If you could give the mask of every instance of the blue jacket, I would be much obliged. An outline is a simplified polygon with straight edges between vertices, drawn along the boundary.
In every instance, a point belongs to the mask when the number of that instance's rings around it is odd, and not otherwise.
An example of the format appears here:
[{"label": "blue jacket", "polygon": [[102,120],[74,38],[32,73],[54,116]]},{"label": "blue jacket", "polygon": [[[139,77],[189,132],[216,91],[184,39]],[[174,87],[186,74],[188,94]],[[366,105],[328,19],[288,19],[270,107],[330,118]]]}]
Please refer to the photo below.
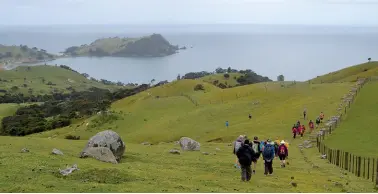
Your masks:
[{"label": "blue jacket", "polygon": [[[262,155],[263,155],[264,160],[273,160],[275,156],[275,150],[274,146],[268,143],[269,144],[265,145],[264,150]],[[269,149],[270,146],[271,148],[271,153],[266,153],[265,150]]]}]

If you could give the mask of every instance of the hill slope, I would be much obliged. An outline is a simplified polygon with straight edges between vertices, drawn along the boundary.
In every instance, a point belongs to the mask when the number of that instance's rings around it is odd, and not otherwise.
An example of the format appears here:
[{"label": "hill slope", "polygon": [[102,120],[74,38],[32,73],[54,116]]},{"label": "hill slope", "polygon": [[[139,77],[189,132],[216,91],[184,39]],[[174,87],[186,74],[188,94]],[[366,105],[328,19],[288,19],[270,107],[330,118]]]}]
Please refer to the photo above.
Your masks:
[{"label": "hill slope", "polygon": [[[345,121],[343,121],[338,129],[327,139],[326,144],[333,148],[342,149],[349,152],[363,156],[370,156],[377,157],[378,153],[376,152],[378,133],[377,127],[375,124],[377,119],[378,111],[378,82],[370,82],[362,89],[354,104],[352,109],[348,113]],[[345,142],[352,142],[350,143],[343,143]]]},{"label": "hill slope", "polygon": [[178,47],[170,44],[164,37],[159,34],[155,34],[140,38],[118,38],[120,37],[98,39],[89,45],[83,45],[79,47],[75,46],[66,49],[65,54],[72,56],[94,56],[101,57],[105,56],[128,57],[160,57],[175,54],[178,49]]},{"label": "hill slope", "polygon": [[120,87],[112,85],[105,85],[101,83],[88,79],[84,76],[74,71],[59,67],[44,65],[37,66],[29,67],[22,66],[11,70],[0,71],[0,89],[3,91],[0,91],[0,95],[2,95],[6,92],[15,93],[21,93],[25,95],[29,95],[48,94],[52,92],[56,92],[67,93],[73,89],[77,91],[82,91],[94,87],[105,89],[115,89]]},{"label": "hill slope", "polygon": [[16,46],[9,46],[1,45],[0,43],[0,66],[1,68],[1,64],[14,63],[32,63],[39,62],[47,60],[52,60],[57,56],[47,53],[45,50],[36,48],[37,47],[31,48],[30,48],[24,45]]},{"label": "hill slope", "polygon": [[367,62],[369,63],[365,63],[358,65],[353,66],[329,73],[325,75],[319,76],[313,79],[309,80],[312,83],[324,83],[345,82],[353,82],[357,81],[358,78],[366,78],[372,76],[378,76],[378,62]]}]

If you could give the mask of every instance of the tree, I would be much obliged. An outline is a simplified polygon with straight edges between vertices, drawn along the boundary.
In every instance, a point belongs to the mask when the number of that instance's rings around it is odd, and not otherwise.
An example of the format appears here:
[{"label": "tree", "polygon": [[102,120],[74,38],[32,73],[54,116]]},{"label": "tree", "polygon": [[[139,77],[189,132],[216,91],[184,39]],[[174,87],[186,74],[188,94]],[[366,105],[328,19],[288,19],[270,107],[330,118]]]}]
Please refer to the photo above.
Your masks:
[{"label": "tree", "polygon": [[277,75],[277,81],[282,81],[280,82],[284,81],[284,76],[283,75],[279,75],[278,77]]},{"label": "tree", "polygon": [[152,79],[150,83],[152,86],[153,84],[153,83],[157,80],[153,79]]},{"label": "tree", "polygon": [[180,80],[181,77],[180,74],[178,74],[177,79],[178,80]]},{"label": "tree", "polygon": [[30,88],[29,87],[28,92],[31,96],[33,94],[33,90],[34,89]]},{"label": "tree", "polygon": [[22,56],[19,52],[16,56],[16,59],[19,60],[23,57]]},{"label": "tree", "polygon": [[86,73],[82,73],[82,75],[86,78],[90,77],[88,76],[90,75]]},{"label": "tree", "polygon": [[224,73],[224,78],[228,79],[230,76],[227,72],[225,75]]},{"label": "tree", "polygon": [[232,71],[231,67],[228,67],[227,72],[227,73],[231,73]]},{"label": "tree", "polygon": [[371,62],[371,58],[368,58],[368,62]]}]

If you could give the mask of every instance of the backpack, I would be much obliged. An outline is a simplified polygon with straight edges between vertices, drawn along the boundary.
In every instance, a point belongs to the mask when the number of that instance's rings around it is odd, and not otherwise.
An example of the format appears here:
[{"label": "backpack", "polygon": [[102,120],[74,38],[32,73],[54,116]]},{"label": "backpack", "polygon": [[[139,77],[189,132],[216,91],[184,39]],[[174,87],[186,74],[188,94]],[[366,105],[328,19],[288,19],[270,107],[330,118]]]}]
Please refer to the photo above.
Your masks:
[{"label": "backpack", "polygon": [[273,151],[274,147],[270,144],[267,144],[264,149],[263,154],[264,159],[270,160],[274,158],[274,149]]},{"label": "backpack", "polygon": [[286,150],[284,145],[281,145],[279,148],[279,155],[286,155]]},{"label": "backpack", "polygon": [[252,144],[252,149],[254,153],[255,154],[259,154],[259,149],[260,151],[259,147],[259,144],[258,144],[254,142]]},{"label": "backpack", "polygon": [[242,144],[242,142],[240,142],[236,141],[235,144],[235,149],[234,147],[235,153],[241,148]]}]

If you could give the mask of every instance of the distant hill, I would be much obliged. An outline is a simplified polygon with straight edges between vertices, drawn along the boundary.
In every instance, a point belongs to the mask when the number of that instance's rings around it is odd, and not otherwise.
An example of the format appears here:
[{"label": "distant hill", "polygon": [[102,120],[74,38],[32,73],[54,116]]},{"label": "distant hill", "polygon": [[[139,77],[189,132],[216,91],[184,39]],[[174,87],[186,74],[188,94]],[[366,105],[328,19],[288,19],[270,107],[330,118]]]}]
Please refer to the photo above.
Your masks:
[{"label": "distant hill", "polygon": [[0,66],[1,68],[2,64],[13,63],[31,63],[47,61],[52,60],[56,58],[56,56],[47,52],[47,51],[43,49],[39,49],[35,47],[31,48],[25,45],[15,46],[11,46],[1,45],[0,43]]},{"label": "distant hill", "polygon": [[364,78],[372,76],[378,76],[378,62],[374,61],[370,62],[369,62],[349,67],[333,72],[320,76],[317,77],[308,81],[312,82],[310,83],[325,83],[344,82],[353,82],[357,81],[358,78]]},{"label": "distant hill", "polygon": [[64,52],[65,55],[72,56],[91,56],[102,57],[106,56],[123,57],[161,57],[170,55],[174,54],[179,50],[178,46],[174,46],[169,43],[162,35],[158,34],[154,34],[149,36],[138,38],[118,38],[120,37],[98,39],[89,45],[74,46],[66,49]]},{"label": "distant hill", "polygon": [[21,66],[11,70],[0,71],[0,96],[6,93],[20,93],[26,96],[29,95],[41,95],[55,93],[68,93],[74,90],[77,91],[83,91],[93,87],[104,89],[116,89],[121,87],[114,84],[105,84],[100,81],[92,79],[87,79],[88,75],[79,73],[73,70],[68,69],[66,66],[58,67],[46,65],[37,66],[29,67]]}]

